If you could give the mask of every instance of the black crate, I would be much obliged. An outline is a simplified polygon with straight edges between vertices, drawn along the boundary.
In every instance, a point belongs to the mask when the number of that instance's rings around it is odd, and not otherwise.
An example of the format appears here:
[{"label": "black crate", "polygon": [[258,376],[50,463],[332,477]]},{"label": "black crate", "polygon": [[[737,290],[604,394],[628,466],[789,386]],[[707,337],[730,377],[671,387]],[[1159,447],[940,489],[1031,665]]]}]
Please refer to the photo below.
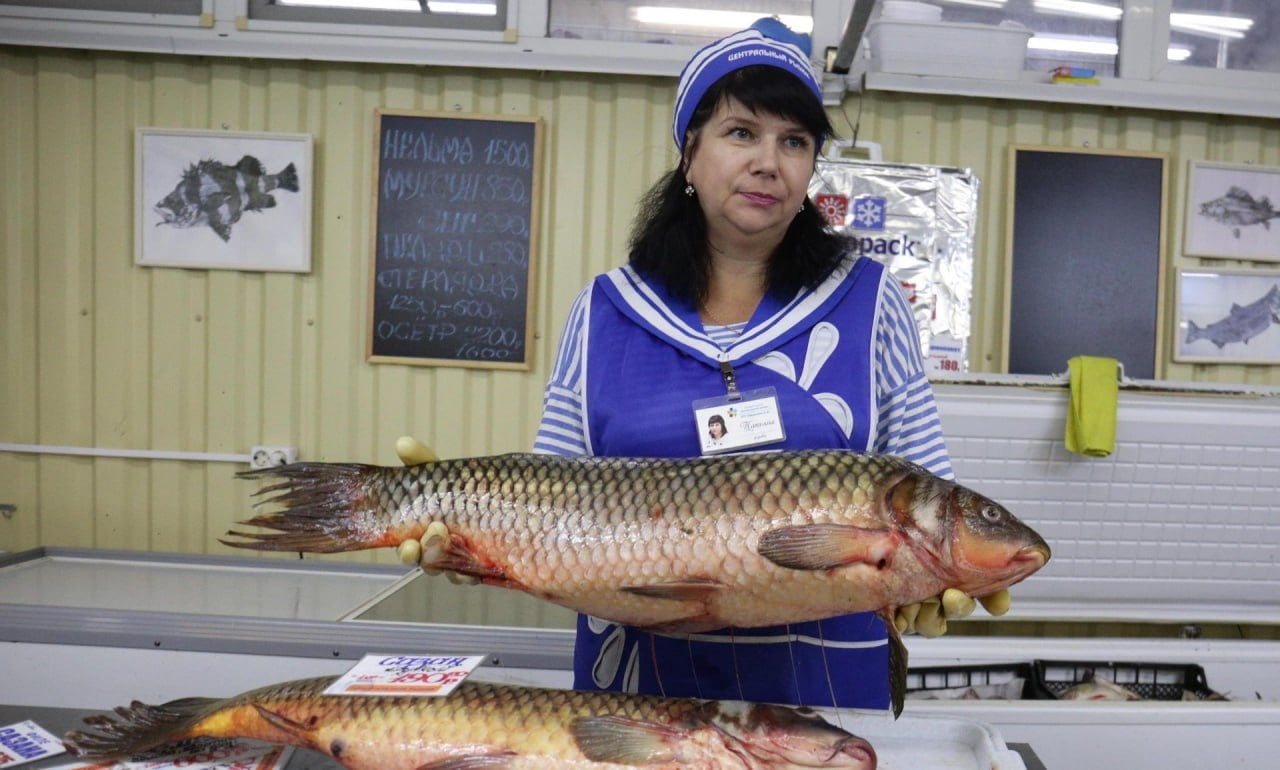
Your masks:
[{"label": "black crate", "polygon": [[1006,684],[1015,679],[1021,679],[1023,683],[1021,698],[1027,698],[1027,688],[1030,684],[1032,676],[1032,668],[1030,662],[1017,662],[976,665],[964,665],[909,668],[907,676],[907,692],[912,693]]},{"label": "black crate", "polygon": [[1073,686],[1083,682],[1090,672],[1105,678],[1147,700],[1179,701],[1184,699],[1184,692],[1188,691],[1201,700],[1222,697],[1209,688],[1203,668],[1195,664],[1136,662],[1034,660],[1032,664],[1032,676],[1028,683],[1027,697],[1033,699],[1056,699]]}]

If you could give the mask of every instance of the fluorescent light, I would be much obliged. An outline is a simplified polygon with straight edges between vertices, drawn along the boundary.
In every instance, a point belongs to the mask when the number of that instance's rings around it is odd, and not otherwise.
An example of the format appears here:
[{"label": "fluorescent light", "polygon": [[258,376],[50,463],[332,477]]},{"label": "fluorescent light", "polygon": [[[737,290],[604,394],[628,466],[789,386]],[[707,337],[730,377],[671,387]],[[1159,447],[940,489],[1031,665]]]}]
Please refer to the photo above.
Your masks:
[{"label": "fluorescent light", "polygon": [[1186,32],[1224,38],[1241,39],[1254,24],[1254,20],[1250,18],[1220,15],[1187,13],[1170,13],[1170,24],[1173,29]]},{"label": "fluorescent light", "polygon": [[1057,37],[1037,34],[1028,41],[1028,48],[1037,50],[1110,56],[1116,56],[1118,52],[1118,44],[1114,41],[1109,41],[1096,38],[1079,38]]},{"label": "fluorescent light", "polygon": [[405,11],[412,11],[417,12],[422,10],[418,0],[277,0],[282,5],[286,5],[325,8],[342,8],[366,10]]},{"label": "fluorescent light", "polygon": [[[419,0],[277,0],[283,5],[318,8],[339,8],[376,11],[423,12]],[[467,2],[463,0],[428,0],[427,7],[430,12],[442,14],[477,15],[494,16],[497,12],[496,4],[489,2]]]},{"label": "fluorescent light", "polygon": [[1180,62],[1190,58],[1192,51],[1188,48],[1181,46],[1169,46],[1167,56],[1168,61],[1175,62]]},{"label": "fluorescent light", "polygon": [[481,2],[463,2],[443,0],[439,2],[435,0],[429,0],[428,8],[432,13],[470,15],[479,15],[492,16],[497,14],[496,4]]},{"label": "fluorescent light", "polygon": [[1123,9],[1106,4],[1076,0],[1034,0],[1033,4],[1034,10],[1041,13],[1079,16],[1109,20],[1119,20],[1123,14]]},{"label": "fluorescent light", "polygon": [[939,0],[954,5],[963,5],[987,8],[1003,8],[1006,4],[1008,0]]},{"label": "fluorescent light", "polygon": [[[629,10],[629,16],[635,23],[665,27],[690,27],[735,30],[744,29],[767,14],[760,12],[723,11],[657,6],[638,6]],[[793,31],[799,33],[811,33],[813,25],[812,17],[795,15],[777,15],[776,17]]]}]

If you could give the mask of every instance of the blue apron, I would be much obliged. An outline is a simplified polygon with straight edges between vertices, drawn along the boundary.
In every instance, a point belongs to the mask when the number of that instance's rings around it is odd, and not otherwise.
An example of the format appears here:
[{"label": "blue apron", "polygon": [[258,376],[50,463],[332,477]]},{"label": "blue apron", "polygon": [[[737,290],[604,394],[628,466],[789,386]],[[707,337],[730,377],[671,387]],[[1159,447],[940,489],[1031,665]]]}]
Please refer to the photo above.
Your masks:
[{"label": "blue apron", "polygon": [[[738,339],[723,350],[705,335],[695,306],[674,299],[624,266],[599,277],[592,288],[585,334],[584,410],[589,454],[605,456],[689,457],[701,452],[692,404],[695,400],[726,395],[721,362],[732,365],[741,392],[766,387],[775,389],[787,438],[759,449],[845,448],[868,451],[875,434],[874,333],[879,294],[886,274],[883,265],[867,258],[850,258],[820,287],[791,296],[768,293]],[[808,705],[874,708],[888,708],[888,649],[883,622],[870,612],[819,621],[764,628],[728,629],[685,636],[663,636],[579,615],[575,654],[575,688]]]}]

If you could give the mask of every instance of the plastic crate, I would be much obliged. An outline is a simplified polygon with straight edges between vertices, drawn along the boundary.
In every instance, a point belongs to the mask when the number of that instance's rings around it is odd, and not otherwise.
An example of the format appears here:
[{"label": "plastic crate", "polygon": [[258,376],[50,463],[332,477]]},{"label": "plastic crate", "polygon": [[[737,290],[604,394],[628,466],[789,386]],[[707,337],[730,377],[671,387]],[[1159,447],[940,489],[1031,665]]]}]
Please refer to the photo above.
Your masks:
[{"label": "plastic crate", "polygon": [[1132,662],[1034,660],[1032,664],[1032,675],[1029,679],[1026,698],[1035,699],[1057,699],[1070,688],[1083,682],[1085,677],[1091,672],[1133,692],[1144,700],[1181,701],[1188,690],[1198,699],[1222,698],[1209,688],[1203,668],[1195,664]]},{"label": "plastic crate", "polygon": [[907,697],[924,697],[924,693],[972,688],[982,693],[982,688],[1009,684],[1016,679],[1023,681],[1018,698],[1025,698],[1033,674],[1031,663],[1026,662],[976,665],[964,665],[909,668],[907,676]]}]

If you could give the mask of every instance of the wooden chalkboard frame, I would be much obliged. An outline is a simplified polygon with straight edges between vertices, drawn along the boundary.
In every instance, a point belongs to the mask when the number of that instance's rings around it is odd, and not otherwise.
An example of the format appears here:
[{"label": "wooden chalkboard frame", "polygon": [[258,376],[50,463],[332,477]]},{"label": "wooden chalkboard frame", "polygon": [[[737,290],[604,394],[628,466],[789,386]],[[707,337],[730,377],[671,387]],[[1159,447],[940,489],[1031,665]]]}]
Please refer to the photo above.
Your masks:
[{"label": "wooden chalkboard frame", "polygon": [[[1060,363],[1054,372],[1013,372],[1010,363],[1013,336],[1021,330],[1016,328],[1014,294],[1019,288],[1019,257],[1015,240],[1020,216],[1069,219],[1079,197],[1054,201],[1055,205],[1045,211],[1019,212],[1019,166],[1036,162],[1047,153],[1072,156],[1071,178],[1088,193],[1104,198],[1110,191],[1107,186],[1114,184],[1116,169],[1135,160],[1149,160],[1159,164],[1159,184],[1144,192],[1145,209],[1155,208],[1158,213],[1153,221],[1140,223],[1154,230],[1155,253],[1143,257],[1150,258],[1152,269],[1140,289],[1141,304],[1136,312],[1131,306],[1123,309],[1133,312],[1150,313],[1153,324],[1149,342],[1142,339],[1141,366],[1131,366],[1126,376],[1144,379],[1140,373],[1149,357],[1152,379],[1161,379],[1165,373],[1166,285],[1169,157],[1167,153],[1015,144],[1009,146],[1003,285],[1002,371],[1017,374],[1059,374],[1067,371],[1067,360],[1073,355],[1111,355],[1107,352],[1085,349],[1063,350]],[[1065,276],[1026,275],[1035,272],[1028,268],[1029,258],[1024,258],[1022,278],[1029,281],[1052,281],[1065,296],[1076,297],[1089,276],[1081,274]],[[1093,256],[1101,267],[1113,255],[1103,245]],[[1057,317],[1056,323],[1069,325],[1077,321],[1083,323],[1097,320],[1091,315],[1086,318]]]},{"label": "wooden chalkboard frame", "polygon": [[[531,370],[534,333],[533,319],[536,300],[537,250],[539,239],[539,207],[541,196],[542,143],[543,127],[541,117],[524,115],[469,114],[376,108],[374,116],[372,210],[371,227],[369,293],[366,338],[366,358],[368,362],[430,366],[444,366],[525,371]],[[519,360],[486,360],[456,357],[375,354],[375,337],[378,320],[377,298],[379,263],[379,245],[382,235],[379,216],[380,189],[383,176],[383,117],[409,118],[422,121],[424,125],[441,122],[456,124],[471,122],[493,126],[510,123],[528,124],[531,133],[532,159],[528,177],[529,193],[528,231],[524,244],[527,256],[527,266],[523,284],[525,299],[521,330],[523,358]]]}]

